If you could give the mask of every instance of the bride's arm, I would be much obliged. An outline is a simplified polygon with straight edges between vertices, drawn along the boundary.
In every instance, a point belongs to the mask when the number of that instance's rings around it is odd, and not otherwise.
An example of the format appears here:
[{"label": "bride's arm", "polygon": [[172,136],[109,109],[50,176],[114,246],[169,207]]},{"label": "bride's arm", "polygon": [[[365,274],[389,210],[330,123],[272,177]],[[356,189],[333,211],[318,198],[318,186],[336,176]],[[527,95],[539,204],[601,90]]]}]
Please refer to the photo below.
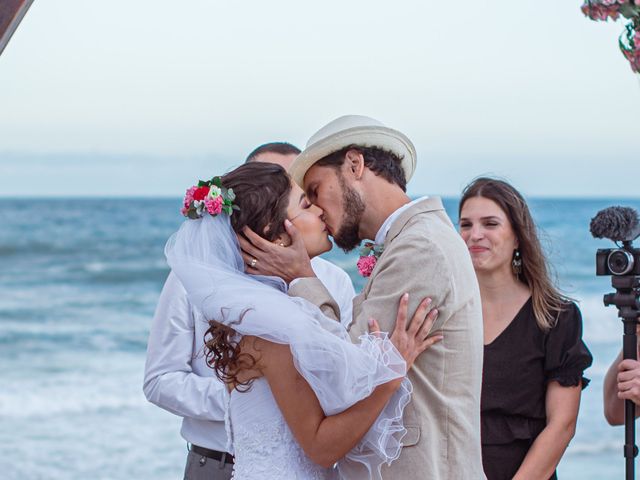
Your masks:
[{"label": "bride's arm", "polygon": [[[299,374],[294,365],[289,345],[276,344],[254,337],[252,341],[246,336],[242,353],[250,353],[259,359],[260,368],[267,380],[276,401],[288,425],[299,444],[311,460],[320,465],[329,467],[349,452],[367,432],[393,394],[400,386],[402,378],[378,386],[368,398],[362,400],[343,412],[330,416],[325,416],[316,395],[304,378]],[[405,359],[408,369],[419,354],[442,337],[426,337],[437,315],[435,308],[427,314],[429,302],[422,302],[412,320],[407,331],[406,326],[407,297],[403,297],[400,303],[396,328],[391,339]]]},{"label": "bride's arm", "polygon": [[394,380],[377,387],[369,397],[357,403],[342,413],[326,417],[314,392],[304,378],[298,373],[293,364],[291,353],[288,346],[272,344],[264,355],[269,357],[268,364],[273,367],[267,367],[265,374],[275,399],[288,425],[299,444],[312,461],[325,467],[331,466],[353,448],[369,429],[395,391],[400,387],[401,379]]}]

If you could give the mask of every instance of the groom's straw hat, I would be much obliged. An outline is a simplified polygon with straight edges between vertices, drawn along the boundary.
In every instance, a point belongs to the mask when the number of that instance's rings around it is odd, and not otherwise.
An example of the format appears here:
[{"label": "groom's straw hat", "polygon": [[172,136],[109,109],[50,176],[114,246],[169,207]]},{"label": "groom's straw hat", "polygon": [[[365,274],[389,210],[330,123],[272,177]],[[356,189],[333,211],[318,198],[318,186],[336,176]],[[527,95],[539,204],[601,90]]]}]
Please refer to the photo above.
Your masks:
[{"label": "groom's straw hat", "polygon": [[407,183],[413,174],[416,166],[416,151],[414,145],[405,135],[398,131],[387,127],[379,121],[369,117],[357,115],[347,115],[338,118],[329,123],[313,135],[309,140],[305,148],[295,160],[289,169],[289,174],[296,183],[302,186],[305,174],[317,161],[333,153],[351,145],[366,147],[376,147],[392,152],[402,158],[401,165],[406,177]]}]

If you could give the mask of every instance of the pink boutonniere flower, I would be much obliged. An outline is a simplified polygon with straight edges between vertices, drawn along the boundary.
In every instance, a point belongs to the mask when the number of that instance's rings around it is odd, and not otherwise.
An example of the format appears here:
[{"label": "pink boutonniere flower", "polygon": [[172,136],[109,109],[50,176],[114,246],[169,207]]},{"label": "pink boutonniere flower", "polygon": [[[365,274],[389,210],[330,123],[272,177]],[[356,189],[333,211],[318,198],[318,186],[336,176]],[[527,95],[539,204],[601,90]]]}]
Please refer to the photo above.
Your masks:
[{"label": "pink boutonniere flower", "polygon": [[361,256],[357,263],[357,267],[360,274],[364,277],[369,277],[371,274],[377,262],[376,257],[372,256]]},{"label": "pink boutonniere flower", "polygon": [[366,242],[360,251],[360,257],[357,263],[357,267],[360,274],[364,277],[369,277],[374,269],[378,259],[385,248],[381,245],[377,245],[371,242]]}]

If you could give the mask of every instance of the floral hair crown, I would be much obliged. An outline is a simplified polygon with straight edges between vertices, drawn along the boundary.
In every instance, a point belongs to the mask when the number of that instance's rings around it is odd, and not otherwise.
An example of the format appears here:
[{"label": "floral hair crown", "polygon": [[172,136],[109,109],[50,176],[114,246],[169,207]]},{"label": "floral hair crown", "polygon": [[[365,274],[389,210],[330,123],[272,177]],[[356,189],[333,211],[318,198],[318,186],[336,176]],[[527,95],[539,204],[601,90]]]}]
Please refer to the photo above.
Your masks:
[{"label": "floral hair crown", "polygon": [[215,176],[211,180],[205,181],[200,180],[197,185],[191,187],[186,191],[181,212],[184,216],[193,219],[201,218],[205,212],[209,213],[211,216],[215,216],[223,212],[231,216],[234,210],[241,210],[238,206],[232,203],[236,197],[232,188],[225,188],[222,184],[221,177]]}]

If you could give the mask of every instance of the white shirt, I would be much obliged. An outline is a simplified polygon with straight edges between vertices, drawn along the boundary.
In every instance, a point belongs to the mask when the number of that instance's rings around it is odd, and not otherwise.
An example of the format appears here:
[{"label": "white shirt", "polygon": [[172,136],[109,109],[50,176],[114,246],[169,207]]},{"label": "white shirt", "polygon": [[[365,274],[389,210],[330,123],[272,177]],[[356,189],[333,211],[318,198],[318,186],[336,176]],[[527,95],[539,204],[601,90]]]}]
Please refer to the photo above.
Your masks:
[{"label": "white shirt", "polygon": [[385,240],[388,233],[393,223],[398,216],[406,210],[415,204],[422,201],[429,197],[424,196],[402,206],[396,210],[390,215],[387,218],[383,223],[376,235],[374,241],[378,245],[384,245]]},{"label": "white shirt", "polygon": [[311,261],[311,265],[318,278],[327,289],[338,305],[340,309],[340,320],[342,325],[347,329],[352,321],[352,306],[355,295],[355,290],[352,282],[349,276],[343,269],[324,259],[319,257],[314,257]]},{"label": "white shirt", "polygon": [[[183,286],[174,274],[170,272],[161,293],[151,326],[147,350],[143,390],[148,401],[183,418],[181,434],[185,440],[196,445],[214,450],[225,451],[227,442],[224,421],[227,405],[228,393],[224,385],[215,375],[214,370],[206,365],[203,353],[204,335],[209,326],[205,319],[194,314]],[[314,258],[311,263],[314,271],[338,304],[342,312],[341,323],[351,322],[352,301],[355,292],[349,276],[340,268],[323,259]]]},{"label": "white shirt", "polygon": [[170,412],[183,417],[181,434],[188,442],[207,448],[224,452],[226,448],[226,436],[224,422],[227,400],[227,392],[224,384],[215,377],[214,370],[206,365],[202,352],[204,345],[204,335],[209,326],[205,319],[195,315],[187,298],[187,293],[175,274],[170,273],[162,290],[151,326],[147,350],[143,390],[148,401]]}]

